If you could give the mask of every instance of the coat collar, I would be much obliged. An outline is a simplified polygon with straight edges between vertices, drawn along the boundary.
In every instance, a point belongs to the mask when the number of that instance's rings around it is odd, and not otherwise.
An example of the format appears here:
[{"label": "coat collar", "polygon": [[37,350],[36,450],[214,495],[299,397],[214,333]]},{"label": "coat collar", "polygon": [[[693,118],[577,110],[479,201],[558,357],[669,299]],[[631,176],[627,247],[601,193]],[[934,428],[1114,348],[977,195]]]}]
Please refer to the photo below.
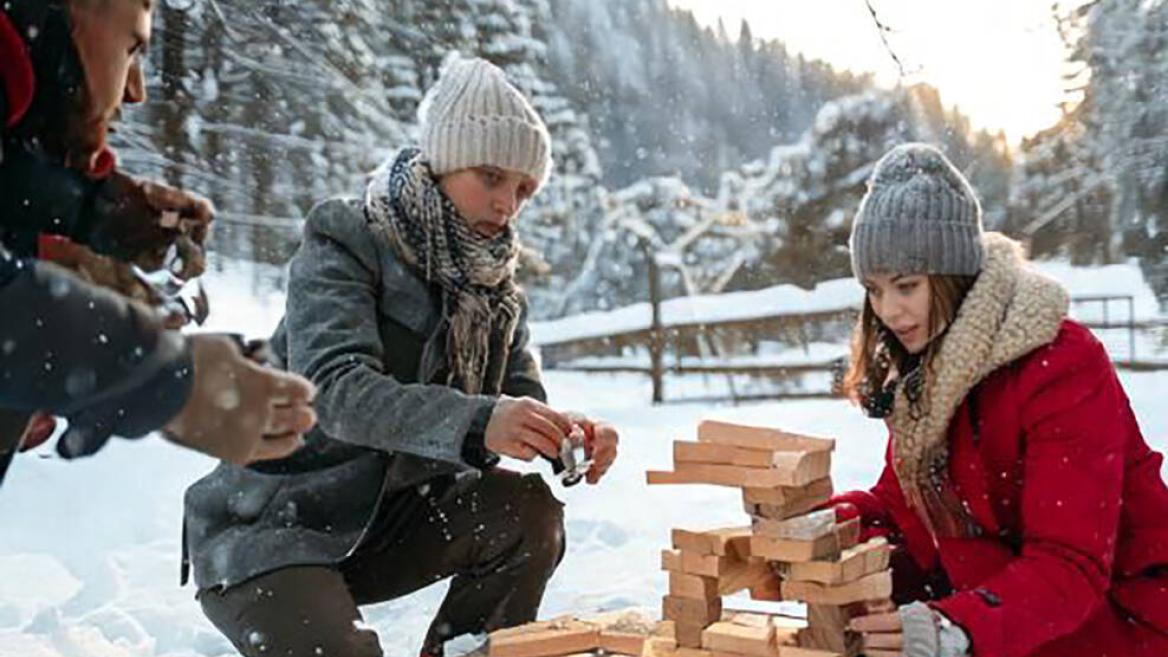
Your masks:
[{"label": "coat collar", "polygon": [[949,533],[953,528],[944,511],[953,509],[941,499],[944,474],[948,465],[948,428],[953,416],[972,388],[995,370],[1054,340],[1067,313],[1070,298],[1058,283],[1034,270],[1026,264],[1021,245],[999,233],[987,233],[984,237],[986,263],[941,342],[925,377],[922,399],[923,412],[914,417],[903,389],[898,390],[893,412],[889,419],[893,445],[893,463],[906,498],[931,529]]}]

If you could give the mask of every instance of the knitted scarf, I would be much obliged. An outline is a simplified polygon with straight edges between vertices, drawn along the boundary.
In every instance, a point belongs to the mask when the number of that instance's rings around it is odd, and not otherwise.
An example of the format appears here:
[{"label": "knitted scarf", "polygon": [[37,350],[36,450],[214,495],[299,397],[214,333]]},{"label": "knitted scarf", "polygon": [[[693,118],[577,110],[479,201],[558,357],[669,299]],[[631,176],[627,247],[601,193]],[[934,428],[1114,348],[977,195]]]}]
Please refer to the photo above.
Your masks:
[{"label": "knitted scarf", "polygon": [[986,258],[984,267],[944,335],[932,363],[924,374],[919,406],[924,412],[914,412],[904,385],[899,388],[888,423],[892,433],[894,468],[905,497],[935,536],[973,537],[980,533],[967,508],[960,502],[948,477],[949,426],[953,416],[970,391],[991,372],[1054,340],[1067,313],[1068,297],[1061,285],[1026,266],[1020,245],[997,232],[984,235]]},{"label": "knitted scarf", "polygon": [[[446,383],[469,394],[496,394],[500,393],[510,347],[522,310],[521,294],[514,280],[520,245],[511,225],[494,237],[485,237],[473,231],[441,188],[418,149],[407,148],[394,155],[373,174],[366,190],[365,211],[369,221],[385,233],[397,255],[429,284],[436,284],[441,290],[442,320],[437,331],[445,331]],[[423,368],[429,359],[423,354]],[[430,373],[422,373],[424,383]]]}]

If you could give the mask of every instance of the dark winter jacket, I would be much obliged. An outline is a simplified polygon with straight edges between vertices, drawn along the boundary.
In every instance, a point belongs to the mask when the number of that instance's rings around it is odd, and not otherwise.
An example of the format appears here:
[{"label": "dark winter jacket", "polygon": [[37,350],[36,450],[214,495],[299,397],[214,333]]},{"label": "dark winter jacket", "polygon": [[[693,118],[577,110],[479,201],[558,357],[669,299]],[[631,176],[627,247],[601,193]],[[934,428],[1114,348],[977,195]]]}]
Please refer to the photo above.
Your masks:
[{"label": "dark winter jacket", "polygon": [[[418,371],[435,371],[421,362],[424,352],[443,363],[446,338],[438,291],[399,261],[384,234],[368,224],[360,202],[334,199],[317,206],[307,218],[303,243],[291,261],[287,313],[272,342],[289,369],[308,377],[317,387],[318,426],[306,438],[306,446],[286,460],[243,468],[225,463],[189,488],[186,495],[185,540],[198,587],[228,586],[288,565],[337,563],[356,548],[386,493],[447,475],[474,474],[494,460],[483,450],[482,437],[497,397],[467,394],[443,384],[419,381]],[[512,344],[502,393],[545,400],[538,369],[527,347],[528,330],[522,318]]]},{"label": "dark winter jacket", "polygon": [[[66,168],[26,142],[28,123],[37,121],[36,76],[49,75],[37,68],[49,40],[71,51],[67,32],[55,3],[13,1],[0,10],[0,64],[0,192],[0,407],[7,417],[0,434],[0,482],[18,445],[22,424],[14,414],[44,411],[67,417],[73,427],[86,429],[89,439],[69,444],[85,454],[102,445],[104,435],[140,436],[158,428],[178,413],[189,395],[192,381],[190,351],[181,336],[164,330],[156,314],[113,293],[86,284],[64,269],[33,260],[38,233],[63,234],[83,241],[87,232],[85,208],[100,184]],[[33,33],[44,39],[32,53],[20,35]]]},{"label": "dark winter jacket", "polygon": [[[966,630],[972,641],[974,657],[1079,657],[1168,655],[1168,490],[1161,476],[1162,457],[1146,445],[1106,351],[1088,330],[1070,320],[1044,319],[1022,331],[1019,323],[1045,314],[1036,308],[1040,287],[1028,283],[1017,262],[1005,261],[1002,248],[991,248],[986,272],[966,301],[960,313],[976,316],[975,295],[1010,295],[1004,314],[985,315],[981,328],[955,322],[944,339],[983,344],[991,356],[984,360],[969,349],[954,350],[931,392],[937,409],[952,394],[955,405],[941,427],[949,448],[948,472],[958,498],[976,521],[977,531],[963,538],[935,536],[908,501],[896,468],[897,440],[890,441],[885,470],[873,490],[844,493],[834,500],[856,503],[867,527],[887,532],[909,552],[895,576],[898,597],[935,596],[934,606]],[[1050,328],[1043,344],[1003,363],[992,358]],[[953,383],[968,372],[972,389],[964,391]],[[946,580],[953,590],[950,596],[936,587]]]}]

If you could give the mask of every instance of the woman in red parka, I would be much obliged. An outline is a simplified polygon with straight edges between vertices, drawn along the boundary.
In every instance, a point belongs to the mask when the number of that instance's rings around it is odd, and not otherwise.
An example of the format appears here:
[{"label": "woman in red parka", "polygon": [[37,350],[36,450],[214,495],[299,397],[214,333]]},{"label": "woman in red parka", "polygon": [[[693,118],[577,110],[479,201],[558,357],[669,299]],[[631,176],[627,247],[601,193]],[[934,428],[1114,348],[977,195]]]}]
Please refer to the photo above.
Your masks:
[{"label": "woman in red parka", "polygon": [[1020,245],[1001,235],[982,231],[980,207],[967,181],[936,148],[909,143],[891,150],[877,165],[856,218],[851,240],[853,270],[868,292],[854,342],[847,388],[871,416],[884,418],[891,432],[885,469],[874,489],[841,494],[833,501],[857,506],[868,534],[886,534],[897,548],[893,563],[895,612],[855,618],[868,657],[1168,657],[1168,491],[1161,474],[1162,456],[1147,446],[1105,349],[1086,328],[1066,318],[1068,296],[1058,284],[1027,267]]}]

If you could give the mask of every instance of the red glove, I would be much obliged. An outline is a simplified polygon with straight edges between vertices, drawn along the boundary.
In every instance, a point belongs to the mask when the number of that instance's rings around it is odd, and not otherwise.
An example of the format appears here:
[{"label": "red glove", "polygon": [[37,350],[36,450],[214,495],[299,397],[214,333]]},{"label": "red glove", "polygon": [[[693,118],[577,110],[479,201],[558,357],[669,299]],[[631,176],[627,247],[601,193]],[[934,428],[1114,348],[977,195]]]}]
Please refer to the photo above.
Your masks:
[{"label": "red glove", "polygon": [[42,412],[37,412],[32,415],[26,427],[19,443],[21,452],[32,450],[46,442],[52,435],[56,428],[56,419],[52,416]]}]

